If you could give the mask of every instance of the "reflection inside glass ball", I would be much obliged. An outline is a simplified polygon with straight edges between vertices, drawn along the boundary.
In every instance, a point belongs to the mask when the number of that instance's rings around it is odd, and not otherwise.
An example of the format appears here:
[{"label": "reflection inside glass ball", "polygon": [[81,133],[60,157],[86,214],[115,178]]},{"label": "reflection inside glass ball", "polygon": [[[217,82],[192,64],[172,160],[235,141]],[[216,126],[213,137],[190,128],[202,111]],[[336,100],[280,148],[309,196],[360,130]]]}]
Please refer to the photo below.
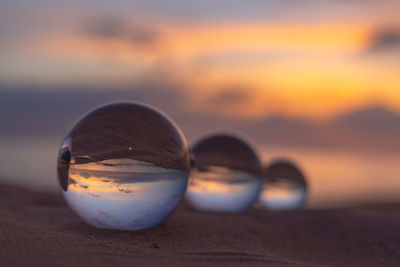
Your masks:
[{"label": "reflection inside glass ball", "polygon": [[263,207],[273,210],[298,209],[304,206],[307,196],[307,184],[304,176],[300,170],[292,163],[281,160],[273,163],[263,171],[263,175],[264,181],[259,200]]},{"label": "reflection inside glass ball", "polygon": [[92,111],[77,122],[66,138],[61,146],[58,159],[58,175],[60,184],[64,197],[71,208],[87,223],[95,227],[126,230],[136,230],[154,227],[164,221],[176,208],[184,195],[188,181],[189,155],[185,139],[175,124],[163,114],[150,107],[135,103],[118,103],[104,106]]},{"label": "reflection inside glass ball", "polygon": [[225,135],[214,135],[200,141],[192,147],[192,157],[194,160],[192,171],[190,176],[188,189],[186,195],[187,199],[192,206],[200,210],[216,211],[221,212],[239,212],[244,211],[252,206],[258,195],[261,187],[260,169],[260,165],[258,157],[252,148],[247,144],[241,140],[233,136]]}]

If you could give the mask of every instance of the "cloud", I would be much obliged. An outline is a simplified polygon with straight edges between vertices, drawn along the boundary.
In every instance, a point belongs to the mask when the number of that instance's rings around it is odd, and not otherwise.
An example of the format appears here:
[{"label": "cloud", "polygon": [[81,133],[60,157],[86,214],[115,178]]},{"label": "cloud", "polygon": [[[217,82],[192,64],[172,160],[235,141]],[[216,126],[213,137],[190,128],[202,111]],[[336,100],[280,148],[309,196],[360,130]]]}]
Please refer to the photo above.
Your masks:
[{"label": "cloud", "polygon": [[373,132],[380,131],[383,129],[390,131],[391,130],[396,131],[400,130],[400,115],[393,111],[383,107],[379,106],[373,106],[340,115],[335,119],[334,123],[340,127],[350,128],[355,129],[362,131]]},{"label": "cloud", "polygon": [[[0,85],[0,139],[9,136],[24,135],[31,139],[36,135],[45,136],[61,140],[77,119],[90,109],[101,104],[112,101],[139,101],[147,103],[156,107],[168,114],[177,124],[188,139],[189,143],[212,132],[226,132],[241,133],[249,137],[258,144],[265,144],[293,146],[327,147],[331,146],[349,148],[374,148],[400,151],[400,144],[397,140],[400,133],[400,115],[395,112],[380,108],[374,108],[356,111],[338,117],[331,122],[321,122],[315,123],[311,121],[279,116],[249,117],[244,118],[220,112],[236,112],[241,113],[247,106],[250,110],[254,106],[253,99],[257,99],[244,87],[229,87],[200,103],[202,108],[194,108],[195,102],[184,92],[185,86],[177,84],[175,85],[160,81],[157,83],[132,86],[128,88],[106,88],[101,88],[67,87],[63,89],[55,90],[50,87],[23,87]],[[262,100],[259,102],[265,106],[273,104],[272,99]],[[247,102],[249,96],[251,101]]]},{"label": "cloud", "polygon": [[244,88],[236,87],[232,87],[217,94],[208,100],[209,104],[214,105],[238,105],[246,103],[250,100],[250,95],[246,89]]},{"label": "cloud", "polygon": [[198,100],[196,104],[198,113],[201,111],[210,115],[223,117],[225,118],[246,119],[264,117],[266,110],[263,96],[258,95],[254,88],[243,85],[227,85],[229,86],[217,87],[215,88],[216,92],[212,95],[204,99]]},{"label": "cloud", "polygon": [[113,39],[120,40],[133,43],[139,45],[154,45],[158,40],[159,32],[152,28],[141,24],[134,24],[124,18],[116,16],[99,16],[88,20],[84,22],[83,28],[84,34],[90,38]]},{"label": "cloud", "polygon": [[110,16],[105,16],[101,17],[97,17],[88,21],[84,28],[86,33],[90,36],[94,37],[107,38],[119,38],[125,36],[126,32],[127,21],[121,18]]},{"label": "cloud", "polygon": [[372,33],[369,44],[368,45],[366,51],[369,54],[384,52],[399,51],[400,51],[400,28],[396,28],[386,27],[385,28],[381,28]]},{"label": "cloud", "polygon": [[152,83],[134,84],[128,87],[120,87],[111,88],[105,87],[91,88],[66,86],[57,90],[51,87],[29,85],[31,86],[12,86],[0,85],[0,134],[11,134],[16,132],[25,133],[58,134],[63,136],[76,119],[93,107],[109,102],[118,101],[138,101],[150,104],[162,110],[172,117],[177,117],[184,109],[183,105],[186,101],[181,89],[176,85],[167,82],[159,81],[153,81]]}]

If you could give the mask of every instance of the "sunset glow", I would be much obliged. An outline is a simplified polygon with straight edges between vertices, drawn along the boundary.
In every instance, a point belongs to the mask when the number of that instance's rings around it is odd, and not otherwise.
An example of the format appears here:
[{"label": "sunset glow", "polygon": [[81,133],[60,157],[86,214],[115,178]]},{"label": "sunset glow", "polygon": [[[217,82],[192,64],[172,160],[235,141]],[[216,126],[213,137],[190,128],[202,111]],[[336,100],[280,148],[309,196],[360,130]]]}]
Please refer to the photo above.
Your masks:
[{"label": "sunset glow", "polygon": [[314,119],[326,119],[338,114],[359,108],[377,105],[400,111],[400,89],[399,47],[376,52],[374,47],[380,47],[385,40],[376,39],[382,26],[391,25],[397,29],[400,25],[394,15],[387,13],[387,19],[383,19],[383,10],[387,11],[396,4],[389,1],[379,9],[371,8],[370,20],[362,16],[364,9],[360,9],[360,14],[347,15],[342,19],[338,16],[328,20],[318,19],[313,23],[304,20],[243,20],[231,18],[220,21],[199,21],[161,16],[151,19],[151,23],[136,17],[118,17],[92,18],[88,15],[76,15],[77,22],[60,22],[59,31],[41,31],[33,35],[22,32],[18,42],[0,47],[0,54],[5,58],[0,65],[0,77],[7,83],[33,81],[37,83],[64,84],[107,85],[111,88],[125,86],[147,80],[177,84],[188,99],[188,109],[231,117],[254,118],[276,115]]}]

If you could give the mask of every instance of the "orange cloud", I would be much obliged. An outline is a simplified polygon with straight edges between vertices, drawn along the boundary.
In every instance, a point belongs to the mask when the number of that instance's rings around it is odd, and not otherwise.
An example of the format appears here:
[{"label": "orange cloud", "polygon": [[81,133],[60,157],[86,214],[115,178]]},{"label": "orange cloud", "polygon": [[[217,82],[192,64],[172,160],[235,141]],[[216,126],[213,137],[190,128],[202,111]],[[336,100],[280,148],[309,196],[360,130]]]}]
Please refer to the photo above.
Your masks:
[{"label": "orange cloud", "polygon": [[[160,68],[167,69],[169,74],[185,82],[185,93],[190,100],[190,108],[232,116],[257,117],[275,114],[313,118],[325,118],[346,110],[371,104],[377,101],[400,111],[400,71],[391,65],[361,58],[360,54],[368,44],[371,30],[363,25],[326,24],[318,25],[262,24],[248,24],[194,25],[183,25],[165,24],[155,25],[157,31],[156,41],[137,43],[128,38],[133,31],[125,28],[122,32],[116,28],[104,38],[78,34],[70,36],[64,35],[48,37],[36,40],[26,50],[26,57],[31,57],[33,62],[37,60],[52,62],[56,66],[62,66],[66,64],[83,78],[95,82],[131,82],[144,76],[151,76]],[[65,69],[60,68],[58,75],[62,81]],[[235,90],[236,98],[232,99],[232,90]],[[69,82],[71,74],[63,78]],[[219,97],[219,103],[214,102]]]}]

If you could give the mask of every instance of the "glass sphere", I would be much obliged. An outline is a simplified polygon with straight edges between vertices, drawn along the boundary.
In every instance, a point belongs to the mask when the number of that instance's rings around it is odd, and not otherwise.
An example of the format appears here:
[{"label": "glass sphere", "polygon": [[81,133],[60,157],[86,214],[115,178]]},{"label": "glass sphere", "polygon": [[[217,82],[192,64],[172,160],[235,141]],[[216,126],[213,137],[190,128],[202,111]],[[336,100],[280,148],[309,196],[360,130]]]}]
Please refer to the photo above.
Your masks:
[{"label": "glass sphere", "polygon": [[260,176],[260,162],[258,157],[254,150],[246,143],[242,140],[236,137],[228,135],[214,135],[201,140],[193,146],[191,152],[193,163],[186,198],[191,205],[197,209],[202,210],[222,212],[239,212],[244,211],[251,207],[256,200],[261,188],[262,180]]},{"label": "glass sphere", "polygon": [[305,177],[299,169],[291,162],[284,160],[280,160],[274,162],[263,170],[263,178],[264,180],[262,190],[259,197],[259,201],[264,208],[272,210],[299,209],[304,206],[307,196],[307,185]]},{"label": "glass sphere", "polygon": [[151,107],[137,103],[114,103],[97,108],[87,114],[77,122],[62,143],[58,158],[58,176],[62,194],[69,205],[87,224],[100,228],[127,230],[136,230],[150,228],[162,223],[178,206],[186,190],[190,167],[188,147],[184,136],[175,124],[165,115]]}]

